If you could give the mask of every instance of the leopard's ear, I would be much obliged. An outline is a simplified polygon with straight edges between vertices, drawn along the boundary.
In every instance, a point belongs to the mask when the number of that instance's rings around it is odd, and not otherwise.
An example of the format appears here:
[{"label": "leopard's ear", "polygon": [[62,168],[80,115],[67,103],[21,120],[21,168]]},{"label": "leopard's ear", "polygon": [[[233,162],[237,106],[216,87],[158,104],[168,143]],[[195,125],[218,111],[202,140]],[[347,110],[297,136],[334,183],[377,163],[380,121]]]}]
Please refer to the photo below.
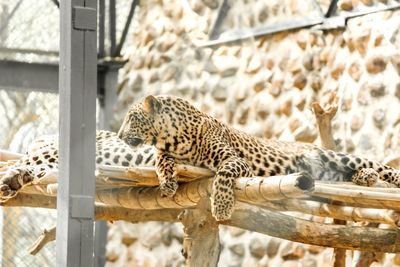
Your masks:
[{"label": "leopard's ear", "polygon": [[154,96],[150,95],[146,97],[143,103],[143,107],[144,111],[150,114],[154,114],[160,111],[161,109],[161,104]]}]

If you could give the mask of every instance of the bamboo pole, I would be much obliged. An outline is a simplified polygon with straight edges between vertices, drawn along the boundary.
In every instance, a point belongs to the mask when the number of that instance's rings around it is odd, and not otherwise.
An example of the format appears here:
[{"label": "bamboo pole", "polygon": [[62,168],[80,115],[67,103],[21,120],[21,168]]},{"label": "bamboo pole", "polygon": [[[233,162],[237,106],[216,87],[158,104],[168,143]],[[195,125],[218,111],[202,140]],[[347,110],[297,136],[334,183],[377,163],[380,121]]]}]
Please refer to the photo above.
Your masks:
[{"label": "bamboo pole", "polygon": [[[100,190],[96,192],[97,201],[110,205],[121,206],[127,208],[140,208],[151,209],[170,208],[193,207],[202,198],[210,194],[211,190],[212,180],[208,179],[194,181],[190,183],[181,184],[178,189],[176,195],[172,198],[164,198],[159,195],[158,188],[116,188],[109,190]],[[298,173],[285,176],[278,176],[266,178],[255,177],[253,178],[238,178],[236,181],[235,194],[238,201],[262,203],[266,201],[293,198],[308,197],[307,193],[312,192],[314,183],[311,177]]]},{"label": "bamboo pole", "polygon": [[[132,183],[132,185],[139,186],[158,186],[159,184],[155,168],[153,167],[129,167],[102,165],[104,166],[100,166],[96,172],[96,176],[100,178],[103,177],[107,177],[109,183],[112,183],[115,178],[118,184],[122,180],[126,180]],[[207,169],[186,165],[177,165],[178,181],[181,182],[187,182],[192,181],[196,179],[209,178],[214,176],[214,172]]]},{"label": "bamboo pole", "polygon": [[247,178],[243,178],[235,180],[235,196],[240,200],[246,202],[253,202],[260,203],[266,201],[287,199],[290,198],[307,198],[314,189],[314,180],[305,173],[295,173],[293,174],[289,174],[285,176],[276,176],[264,178],[260,177]]}]

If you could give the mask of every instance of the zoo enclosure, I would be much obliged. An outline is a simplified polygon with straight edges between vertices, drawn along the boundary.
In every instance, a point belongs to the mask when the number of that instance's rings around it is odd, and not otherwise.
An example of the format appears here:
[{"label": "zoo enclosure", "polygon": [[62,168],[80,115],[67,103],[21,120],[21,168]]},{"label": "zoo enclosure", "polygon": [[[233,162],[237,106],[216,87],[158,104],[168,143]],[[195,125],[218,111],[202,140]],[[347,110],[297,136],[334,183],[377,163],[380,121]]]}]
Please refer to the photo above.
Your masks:
[{"label": "zoo enclosure", "polygon": [[[57,98],[58,86],[59,6],[59,1],[39,0],[33,6],[27,1],[20,0],[13,3],[5,1],[0,2],[0,82],[3,112],[8,121],[10,132],[4,131],[1,139],[5,142],[2,147],[10,143],[13,138],[24,136],[24,144],[18,145],[16,141],[11,144],[16,152],[32,141],[35,135],[58,133],[58,102]],[[97,103],[99,110],[97,122],[100,128],[108,129],[113,116],[112,107],[116,97],[115,89],[117,85],[118,71],[123,64],[120,55],[121,51],[126,47],[126,36],[132,32],[132,19],[138,1],[99,1],[98,61],[97,90]],[[26,224],[21,228],[28,232],[27,223],[40,216],[23,212],[24,216],[27,220],[21,220],[21,212],[16,209],[5,209],[5,233],[15,237],[6,239],[3,248],[16,248],[17,253],[10,257],[3,257],[3,262],[9,264],[28,265],[33,257],[22,260],[23,256],[18,256],[21,251],[22,245],[15,241],[26,240],[12,222],[12,218]],[[97,236],[100,240],[95,244],[104,244],[97,247],[98,261],[101,267],[104,263],[104,248],[106,233],[106,222],[97,222],[96,226]],[[50,256],[44,256],[43,262],[50,262],[55,258],[54,251],[50,251]],[[47,217],[50,223],[55,219],[54,213],[47,213],[41,217]],[[39,28],[46,28],[46,34],[38,32]]]}]

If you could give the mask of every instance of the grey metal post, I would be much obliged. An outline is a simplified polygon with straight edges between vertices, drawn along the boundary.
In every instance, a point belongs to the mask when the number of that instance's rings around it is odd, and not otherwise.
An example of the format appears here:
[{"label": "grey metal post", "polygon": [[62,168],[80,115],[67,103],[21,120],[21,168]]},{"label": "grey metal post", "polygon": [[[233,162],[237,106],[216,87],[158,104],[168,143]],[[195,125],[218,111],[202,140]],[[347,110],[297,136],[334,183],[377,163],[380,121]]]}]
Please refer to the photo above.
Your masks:
[{"label": "grey metal post", "polygon": [[[7,30],[8,22],[7,24],[7,19],[9,15],[9,11],[8,7],[9,3],[0,3],[0,25],[2,25],[0,29],[0,46],[3,46],[7,39],[8,32]],[[4,25],[6,26],[3,26]]]},{"label": "grey metal post", "polygon": [[109,27],[110,49],[109,56],[114,56],[116,45],[116,0],[109,0]]},{"label": "grey metal post", "polygon": [[60,2],[60,19],[61,23],[59,79],[60,89],[60,143],[59,186],[57,204],[57,266],[93,266],[94,258],[93,230],[95,181],[94,177],[95,163],[95,135],[97,52],[97,38],[96,34],[97,24],[97,0],[65,0]]},{"label": "grey metal post", "polygon": [[[113,118],[113,112],[112,108],[116,101],[117,96],[116,93],[116,88],[118,84],[118,70],[121,65],[110,65],[105,69],[103,74],[99,78],[99,82],[98,86],[102,93],[103,97],[100,101],[99,124],[100,129],[110,130],[110,123]],[[105,254],[106,252],[105,245],[107,242],[107,235],[108,229],[106,221],[95,221],[95,252],[96,258],[95,267],[103,267],[106,261]]]}]

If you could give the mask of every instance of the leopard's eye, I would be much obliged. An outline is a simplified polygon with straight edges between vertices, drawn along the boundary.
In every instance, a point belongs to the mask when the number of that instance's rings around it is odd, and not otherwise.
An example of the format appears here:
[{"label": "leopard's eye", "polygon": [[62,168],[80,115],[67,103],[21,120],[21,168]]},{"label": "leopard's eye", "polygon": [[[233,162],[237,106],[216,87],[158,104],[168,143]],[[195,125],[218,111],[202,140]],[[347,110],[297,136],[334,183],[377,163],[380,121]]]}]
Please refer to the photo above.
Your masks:
[{"label": "leopard's eye", "polygon": [[137,146],[143,143],[143,140],[141,138],[133,137],[131,138],[129,138],[129,145],[133,146]]}]

